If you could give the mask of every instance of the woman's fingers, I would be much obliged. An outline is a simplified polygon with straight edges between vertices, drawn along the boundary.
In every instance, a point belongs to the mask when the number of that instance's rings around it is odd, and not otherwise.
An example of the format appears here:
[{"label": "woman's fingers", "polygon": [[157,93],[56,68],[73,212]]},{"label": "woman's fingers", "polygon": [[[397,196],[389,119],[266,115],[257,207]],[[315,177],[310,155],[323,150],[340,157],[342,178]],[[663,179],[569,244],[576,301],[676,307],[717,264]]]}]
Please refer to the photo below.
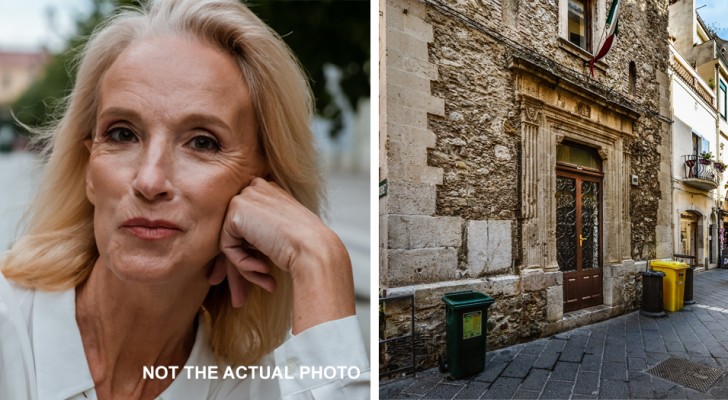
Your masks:
[{"label": "woman's fingers", "polygon": [[[274,278],[269,275],[270,269],[266,262],[258,257],[258,252],[253,249],[244,249],[238,240],[238,246],[230,246],[222,248],[222,252],[216,261],[210,276],[211,284],[214,278],[218,279],[220,272],[217,270],[222,270],[227,277],[232,299],[233,307],[241,307],[245,302],[250,283],[254,284],[269,292],[273,292],[276,288],[276,282]],[[224,268],[219,266],[224,264]],[[229,243],[235,243],[230,240]]]},{"label": "woman's fingers", "polygon": [[[289,273],[294,288],[293,315],[293,332],[298,333],[316,324],[354,314],[354,300],[351,267],[348,252],[337,235],[314,214],[277,185],[256,177],[240,194],[231,199],[221,231],[220,248],[243,280],[259,286],[271,293],[276,287],[276,281],[270,274],[268,264]],[[245,300],[235,293],[234,305],[239,306]],[[233,274],[228,267],[228,279]],[[271,260],[267,265],[261,259]],[[237,286],[231,285],[231,290],[237,290]]]},{"label": "woman's fingers", "polygon": [[[253,249],[244,249],[241,245],[239,241],[237,241],[237,246],[223,246],[222,251],[226,258],[241,272],[257,272],[265,274],[269,273],[269,268],[267,264],[258,257],[258,252]],[[226,236],[224,232],[222,236]]]},{"label": "woman's fingers", "polygon": [[320,231],[325,228],[320,219],[277,185],[256,177],[241,193],[231,199],[221,233],[221,248],[239,247],[241,243],[248,243],[271,260],[274,265],[286,271],[290,271],[298,255],[306,255],[311,252],[315,240],[320,237]]},{"label": "woman's fingers", "polygon": [[232,302],[233,307],[238,308],[244,305],[247,295],[247,283],[240,273],[230,261],[226,259],[226,271],[229,289],[230,289]]},{"label": "woman's fingers", "polygon": [[255,284],[270,293],[274,292],[277,286],[275,279],[271,275],[255,272],[243,272],[242,274],[243,278],[251,283]]}]

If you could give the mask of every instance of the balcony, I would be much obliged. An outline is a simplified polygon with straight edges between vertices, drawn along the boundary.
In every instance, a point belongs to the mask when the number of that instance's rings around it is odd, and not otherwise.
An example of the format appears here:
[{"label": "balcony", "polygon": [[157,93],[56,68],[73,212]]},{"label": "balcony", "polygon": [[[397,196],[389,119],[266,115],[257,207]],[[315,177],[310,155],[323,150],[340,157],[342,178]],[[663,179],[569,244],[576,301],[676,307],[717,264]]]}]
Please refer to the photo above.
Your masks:
[{"label": "balcony", "polygon": [[695,154],[683,156],[685,172],[685,178],[683,179],[683,183],[689,186],[706,191],[716,190],[721,179],[722,171],[718,169],[722,166],[717,167],[713,161],[700,158]]}]

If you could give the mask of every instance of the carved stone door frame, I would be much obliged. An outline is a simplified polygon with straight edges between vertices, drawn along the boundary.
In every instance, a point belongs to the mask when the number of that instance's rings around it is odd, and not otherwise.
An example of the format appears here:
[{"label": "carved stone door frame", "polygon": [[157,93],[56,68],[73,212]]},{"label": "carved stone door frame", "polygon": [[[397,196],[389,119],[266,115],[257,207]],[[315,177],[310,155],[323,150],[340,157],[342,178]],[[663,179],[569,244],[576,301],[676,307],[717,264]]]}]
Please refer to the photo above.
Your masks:
[{"label": "carved stone door frame", "polygon": [[[629,214],[631,161],[630,146],[634,136],[634,123],[641,115],[627,106],[613,102],[590,89],[564,79],[524,58],[513,55],[508,62],[513,73],[516,97],[519,103],[521,154],[521,203],[522,271],[559,272],[556,251],[556,207],[555,203],[557,146],[564,140],[595,148],[602,159],[603,191],[602,260],[603,268],[631,261],[631,226]],[[613,288],[605,283],[603,287],[603,304],[616,305],[620,298]],[[551,313],[549,320],[561,319],[562,313]],[[554,298],[548,301],[560,302],[564,300]]]}]

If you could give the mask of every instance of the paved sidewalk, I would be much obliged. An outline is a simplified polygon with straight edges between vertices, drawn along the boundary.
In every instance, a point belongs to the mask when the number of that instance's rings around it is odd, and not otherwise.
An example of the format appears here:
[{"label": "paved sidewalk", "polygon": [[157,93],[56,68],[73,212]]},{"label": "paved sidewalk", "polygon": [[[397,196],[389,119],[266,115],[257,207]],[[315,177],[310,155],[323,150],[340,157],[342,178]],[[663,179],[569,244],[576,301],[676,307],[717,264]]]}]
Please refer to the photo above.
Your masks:
[{"label": "paved sidewalk", "polygon": [[[728,398],[728,270],[711,270],[695,275],[694,288],[695,304],[661,318],[642,317],[638,311],[598,323],[527,343],[517,345],[487,353],[485,372],[466,380],[450,380],[435,368],[417,373],[416,378],[410,377],[382,383],[380,389],[380,399],[564,399],[629,398],[652,399],[658,398],[703,399]],[[645,372],[671,356],[678,357],[721,369],[725,373],[705,394]]]}]

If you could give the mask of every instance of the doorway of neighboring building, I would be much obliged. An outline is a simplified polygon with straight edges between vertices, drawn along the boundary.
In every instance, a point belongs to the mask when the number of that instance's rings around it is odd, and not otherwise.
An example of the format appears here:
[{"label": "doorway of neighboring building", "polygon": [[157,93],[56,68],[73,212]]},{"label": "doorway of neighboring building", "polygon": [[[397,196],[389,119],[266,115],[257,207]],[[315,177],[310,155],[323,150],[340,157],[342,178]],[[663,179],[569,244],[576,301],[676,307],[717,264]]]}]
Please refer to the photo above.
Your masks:
[{"label": "doorway of neighboring building", "polygon": [[568,144],[559,146],[557,154],[556,189],[556,229],[557,261],[563,274],[564,288],[564,313],[602,304],[602,185],[601,160],[594,150],[584,146]]},{"label": "doorway of neighboring building", "polygon": [[697,257],[697,246],[698,228],[699,216],[695,213],[691,211],[685,211],[680,214],[680,230],[679,253],[696,257],[696,263],[700,264],[699,260]]}]

